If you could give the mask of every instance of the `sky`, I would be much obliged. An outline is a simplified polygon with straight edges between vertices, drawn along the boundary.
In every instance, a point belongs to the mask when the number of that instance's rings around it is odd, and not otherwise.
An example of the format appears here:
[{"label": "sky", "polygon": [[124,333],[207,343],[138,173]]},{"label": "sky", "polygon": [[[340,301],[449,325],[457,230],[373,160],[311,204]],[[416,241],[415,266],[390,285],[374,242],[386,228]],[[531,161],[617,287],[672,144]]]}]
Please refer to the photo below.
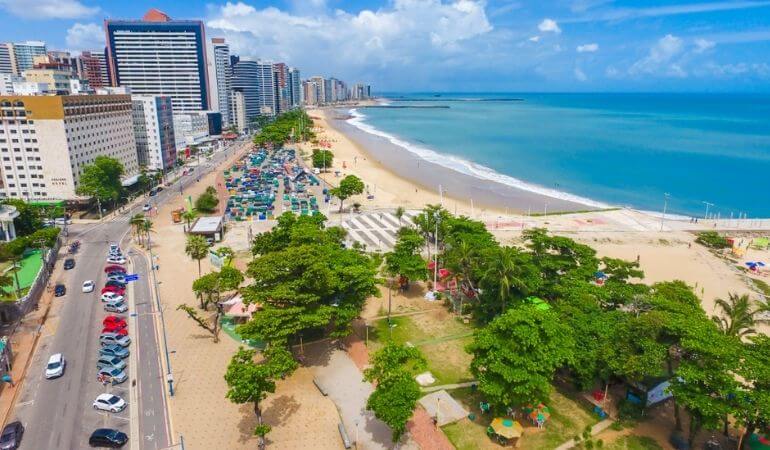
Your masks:
[{"label": "sky", "polygon": [[687,1],[641,0],[279,0],[256,1],[174,0],[0,0],[0,41],[44,40],[50,49],[88,50],[104,48],[103,20],[140,18],[148,8],[156,7],[176,19],[199,19],[205,21],[208,37],[226,37],[234,54],[288,63],[299,68],[304,76],[333,76],[351,82],[369,82],[377,92],[413,91],[496,92],[606,92],[770,92],[770,0],[703,0]]}]

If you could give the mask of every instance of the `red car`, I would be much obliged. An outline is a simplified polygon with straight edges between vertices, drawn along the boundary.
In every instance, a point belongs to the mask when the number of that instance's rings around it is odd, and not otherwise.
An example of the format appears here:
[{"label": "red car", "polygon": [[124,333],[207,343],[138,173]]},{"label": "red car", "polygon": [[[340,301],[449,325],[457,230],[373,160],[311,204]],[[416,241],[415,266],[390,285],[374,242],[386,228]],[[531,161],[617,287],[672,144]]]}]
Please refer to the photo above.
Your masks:
[{"label": "red car", "polygon": [[127,328],[127,323],[123,317],[112,315],[106,317],[103,321],[103,325],[105,328],[109,327],[122,328]]},{"label": "red car", "polygon": [[103,327],[102,334],[107,333],[115,333],[119,335],[124,336],[128,335],[128,331],[127,328],[117,328],[110,325]]},{"label": "red car", "polygon": [[127,269],[122,266],[118,265],[110,265],[105,267],[104,272],[106,273],[115,272],[119,272],[126,273]]},{"label": "red car", "polygon": [[116,286],[105,286],[101,291],[102,295],[103,294],[107,292],[111,292],[119,295],[124,296],[125,292],[125,288],[121,288]]}]

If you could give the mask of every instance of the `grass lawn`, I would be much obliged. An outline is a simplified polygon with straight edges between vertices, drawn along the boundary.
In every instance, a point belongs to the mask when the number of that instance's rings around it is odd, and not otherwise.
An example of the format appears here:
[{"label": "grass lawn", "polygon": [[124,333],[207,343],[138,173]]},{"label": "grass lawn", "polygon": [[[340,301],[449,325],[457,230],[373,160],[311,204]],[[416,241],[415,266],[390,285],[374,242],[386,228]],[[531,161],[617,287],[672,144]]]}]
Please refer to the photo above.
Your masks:
[{"label": "grass lawn", "polygon": [[[436,379],[435,385],[452,384],[473,380],[469,368],[471,361],[471,355],[465,352],[465,347],[472,339],[472,327],[463,323],[442,311],[419,315],[396,317],[392,318],[392,339],[399,344],[408,342],[418,347],[428,361],[428,369]],[[370,351],[375,351],[386,342],[389,334],[387,319],[382,319],[374,322],[369,334]],[[436,313],[443,317],[435,317]]]},{"label": "grass lawn", "polygon": [[[14,285],[17,278],[21,289],[28,288],[31,286],[42,266],[42,256],[40,250],[36,250],[32,251],[28,251],[20,263],[18,272],[15,276],[12,272],[7,273],[14,279]],[[12,293],[16,286],[8,286],[4,286],[3,289],[6,293]]]},{"label": "grass lawn", "polygon": [[604,446],[604,449],[609,450],[662,450],[662,448],[654,439],[644,436],[628,435],[630,436],[623,436]]},{"label": "grass lawn", "polygon": [[[543,430],[538,430],[528,422],[521,422],[525,427],[525,433],[521,440],[519,449],[553,449],[580,433],[587,426],[597,423],[598,419],[573,400],[557,392],[553,392],[550,399],[547,403],[551,410],[552,417]],[[459,450],[484,449],[500,449],[501,447],[490,440],[486,434],[486,429],[494,416],[489,414],[480,414],[478,406],[483,397],[480,393],[471,391],[468,387],[451,391],[453,397],[465,405],[467,409],[476,415],[476,419],[471,422],[468,418],[441,428],[455,447]]]}]

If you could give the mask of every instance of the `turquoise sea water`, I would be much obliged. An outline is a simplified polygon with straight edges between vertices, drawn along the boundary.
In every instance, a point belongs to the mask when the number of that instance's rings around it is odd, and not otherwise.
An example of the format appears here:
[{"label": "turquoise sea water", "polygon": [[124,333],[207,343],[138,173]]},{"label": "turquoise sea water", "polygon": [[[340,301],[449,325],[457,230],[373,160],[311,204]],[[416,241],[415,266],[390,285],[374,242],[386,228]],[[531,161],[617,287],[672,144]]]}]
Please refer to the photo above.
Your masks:
[{"label": "turquoise sea water", "polygon": [[663,208],[664,194],[669,193],[668,211],[688,215],[704,215],[705,201],[715,204],[710,208],[724,217],[746,214],[750,217],[770,217],[770,95],[663,94],[440,94],[392,94],[387,97],[391,106],[416,106],[420,108],[360,108],[351,123],[366,131],[384,136],[413,152],[416,158],[424,158],[477,177],[481,180],[492,180],[567,198],[580,197],[585,203],[629,206],[641,209],[659,211]]}]

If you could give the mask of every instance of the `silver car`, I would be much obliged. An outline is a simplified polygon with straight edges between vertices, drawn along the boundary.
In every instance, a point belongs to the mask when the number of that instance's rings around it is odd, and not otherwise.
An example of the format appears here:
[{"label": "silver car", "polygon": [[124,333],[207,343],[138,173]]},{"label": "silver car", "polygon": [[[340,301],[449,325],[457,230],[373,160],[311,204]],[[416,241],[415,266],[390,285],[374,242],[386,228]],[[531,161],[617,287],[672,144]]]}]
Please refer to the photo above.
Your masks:
[{"label": "silver car", "polygon": [[120,369],[124,369],[126,366],[126,362],[122,358],[115,356],[111,356],[101,355],[98,359],[96,363],[97,369],[113,367]]},{"label": "silver car", "polygon": [[117,302],[109,302],[104,304],[104,309],[106,312],[123,313],[128,312],[128,307],[122,300]]},{"label": "silver car", "polygon": [[119,345],[123,347],[127,347],[131,342],[130,337],[117,334],[118,333],[103,333],[100,337],[100,341],[101,345],[110,345],[115,344]]}]

